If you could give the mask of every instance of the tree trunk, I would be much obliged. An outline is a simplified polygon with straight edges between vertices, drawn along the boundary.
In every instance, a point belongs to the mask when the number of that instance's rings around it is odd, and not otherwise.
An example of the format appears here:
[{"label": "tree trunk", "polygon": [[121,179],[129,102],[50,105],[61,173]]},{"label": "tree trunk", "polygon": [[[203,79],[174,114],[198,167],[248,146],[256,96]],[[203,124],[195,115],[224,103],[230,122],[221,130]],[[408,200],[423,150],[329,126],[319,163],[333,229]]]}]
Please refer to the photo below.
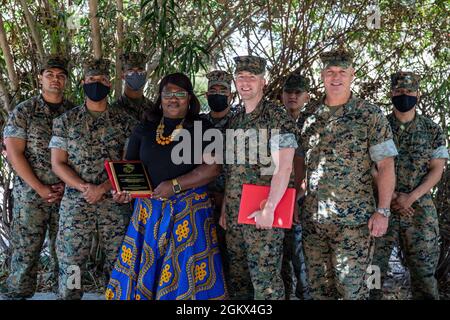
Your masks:
[{"label": "tree trunk", "polygon": [[122,73],[122,63],[120,59],[120,55],[122,54],[123,50],[124,27],[123,24],[123,0],[116,0],[117,12],[117,19],[116,42],[117,45],[116,50],[116,62],[115,66],[116,70],[115,89],[115,99],[119,98],[122,92],[122,81],[121,77]]},{"label": "tree trunk", "polygon": [[35,22],[35,18],[33,17],[28,9],[28,4],[26,0],[19,0],[20,3],[26,19],[28,27],[29,27],[31,34],[32,37],[36,45],[39,58],[41,60],[44,58],[45,54],[44,48],[43,47],[42,40],[37,29]]},{"label": "tree trunk", "polygon": [[94,54],[94,58],[99,60],[102,56],[102,51],[101,40],[99,20],[97,16],[98,10],[98,0],[89,0],[89,17],[91,28],[92,41]]},{"label": "tree trunk", "polygon": [[[7,41],[6,33],[1,15],[0,16],[0,46],[2,50],[7,70],[10,83],[11,90],[15,92],[17,91],[19,84],[18,76],[14,67],[14,62],[9,45]],[[1,89],[6,89],[6,85],[5,87]]]},{"label": "tree trunk", "polygon": [[3,105],[5,110],[8,112],[12,110],[11,97],[8,91],[7,87],[4,82],[3,79],[0,78],[0,99],[3,100]]}]

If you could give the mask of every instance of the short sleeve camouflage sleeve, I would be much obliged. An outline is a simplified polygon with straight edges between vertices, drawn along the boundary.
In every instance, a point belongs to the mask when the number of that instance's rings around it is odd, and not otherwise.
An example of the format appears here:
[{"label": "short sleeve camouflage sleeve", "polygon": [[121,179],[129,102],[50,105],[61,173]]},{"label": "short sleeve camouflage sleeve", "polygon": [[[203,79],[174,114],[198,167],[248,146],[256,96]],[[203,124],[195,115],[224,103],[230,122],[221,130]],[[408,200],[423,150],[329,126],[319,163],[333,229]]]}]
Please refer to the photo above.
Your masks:
[{"label": "short sleeve camouflage sleeve", "polygon": [[393,135],[388,121],[379,108],[376,112],[372,113],[370,119],[368,135],[369,145],[369,151],[372,161],[377,162],[389,157],[393,157],[399,155],[393,140]]},{"label": "short sleeve camouflage sleeve", "polygon": [[21,103],[11,112],[8,119],[4,129],[3,134],[5,138],[11,137],[12,138],[19,138],[27,141],[27,131],[28,121],[27,121],[30,117],[30,112],[29,107],[32,103]]},{"label": "short sleeve camouflage sleeve", "polygon": [[290,118],[287,112],[278,111],[275,115],[275,126],[272,127],[272,129],[278,129],[278,132],[271,136],[270,141],[270,146],[271,152],[278,151],[284,148],[292,148],[296,149],[296,153],[301,153],[301,147],[297,142],[299,138],[299,131],[296,124],[294,120]]},{"label": "short sleeve camouflage sleeve", "polygon": [[433,143],[433,148],[432,159],[447,159],[449,158],[449,154],[448,150],[446,146],[446,140],[444,135],[443,132],[440,127],[436,125],[436,130],[435,137]]},{"label": "short sleeve camouflage sleeve", "polygon": [[65,151],[68,151],[68,147],[67,136],[64,123],[64,115],[61,116],[53,120],[52,138],[51,139],[49,144],[49,148],[52,148],[61,149]]}]

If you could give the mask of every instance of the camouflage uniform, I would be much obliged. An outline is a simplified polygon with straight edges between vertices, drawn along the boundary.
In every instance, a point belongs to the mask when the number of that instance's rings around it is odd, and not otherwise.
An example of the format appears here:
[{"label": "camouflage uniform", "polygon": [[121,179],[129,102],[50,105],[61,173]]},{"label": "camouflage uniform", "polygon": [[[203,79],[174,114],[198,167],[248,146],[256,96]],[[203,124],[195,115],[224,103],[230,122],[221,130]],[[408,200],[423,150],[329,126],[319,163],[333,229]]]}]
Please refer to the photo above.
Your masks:
[{"label": "camouflage uniform", "polygon": [[[306,155],[307,185],[307,192],[301,217],[303,232],[303,242],[311,290],[313,299],[367,299],[368,289],[365,282],[366,270],[370,262],[370,238],[367,222],[375,211],[375,202],[372,185],[371,167],[373,163],[397,154],[388,122],[378,107],[356,97],[352,96],[347,103],[332,110],[321,101],[317,109],[306,120],[302,129],[301,138]],[[351,62],[351,55],[342,50],[327,53],[321,57],[325,67],[334,65],[349,66]]]},{"label": "camouflage uniform", "polygon": [[[7,295],[11,297],[31,297],[35,292],[40,253],[47,233],[48,231],[49,247],[55,278],[57,278],[57,262],[55,248],[55,241],[57,232],[59,203],[50,204],[42,200],[38,193],[16,174],[14,178],[13,195],[13,216],[11,238],[12,253],[10,274],[6,282]],[[26,141],[25,156],[38,179],[44,184],[50,185],[62,182],[51,170],[50,152],[47,147],[51,137],[53,119],[75,106],[69,101],[63,100],[62,104],[55,109],[51,108],[43,99],[42,95],[38,95],[19,104],[10,114],[4,130],[4,138],[18,138]],[[54,56],[48,56],[41,66],[41,70],[56,67],[67,71],[67,60]]]},{"label": "camouflage uniform", "polygon": [[[139,99],[132,99],[126,96],[124,92],[111,106],[122,108],[134,118],[135,118],[136,122],[143,120],[143,116],[146,111],[150,110],[151,107],[153,107],[153,103],[147,98],[143,96]],[[133,68],[139,68],[145,70],[145,66],[147,58],[147,55],[137,52],[129,52],[121,55],[120,57],[122,64],[122,70],[125,71],[129,70]]]},{"label": "camouflage uniform", "polygon": [[[126,229],[125,221],[129,208],[114,202],[110,193],[106,193],[101,201],[95,204],[88,204],[79,190],[66,186],[59,213],[60,217],[57,241],[57,253],[60,264],[59,285],[58,297],[64,299],[80,299],[83,293],[82,288],[72,288],[73,282],[74,267],[79,267],[82,275],[89,255],[93,235],[98,231],[100,246],[105,254],[105,272],[109,275],[114,263]],[[53,126],[53,135],[48,147],[64,150],[68,155],[68,164],[81,179],[88,183],[98,185],[106,181],[108,177],[104,167],[104,159],[115,160],[122,159],[126,140],[130,134],[135,120],[120,108],[108,107],[99,117],[95,118],[90,114],[85,104],[68,111],[55,120]],[[85,74],[106,74],[107,62],[102,62],[87,64]]]},{"label": "camouflage uniform", "polygon": [[136,124],[143,120],[143,116],[145,112],[151,108],[153,104],[149,99],[143,96],[141,99],[132,99],[126,96],[126,94],[122,94],[112,105],[112,106],[117,108],[121,108],[134,118]]},{"label": "camouflage uniform", "polygon": [[[225,87],[231,90],[232,75],[229,74],[223,71],[216,70],[207,74],[208,82],[208,89],[215,85],[220,85]],[[210,123],[212,127],[221,130],[222,133],[225,134],[225,130],[229,127],[229,124],[233,116],[233,112],[229,111],[224,117],[220,118],[214,118],[210,112],[206,114],[200,114],[200,118]],[[209,184],[208,187],[209,192],[216,193],[223,193],[225,189],[225,177],[223,172],[217,179]]]},{"label": "camouflage uniform", "polygon": [[[250,163],[249,144],[249,139],[245,139],[245,164],[230,164],[227,160],[226,169],[225,205],[227,229],[226,237],[230,266],[229,292],[232,299],[284,299],[284,287],[281,275],[281,260],[283,252],[283,245],[284,231],[278,227],[268,230],[259,230],[253,225],[238,224],[237,220],[241,198],[242,184],[246,183],[270,186],[272,175],[262,175],[261,170],[268,166],[261,162],[261,153],[256,164]],[[290,118],[285,109],[263,98],[256,108],[247,115],[243,109],[231,120],[229,128],[234,130],[239,129],[246,131],[250,129],[269,129],[267,137],[270,140],[259,139],[258,144],[263,147],[272,151],[284,148],[297,148],[296,136],[297,132],[294,121]],[[265,60],[258,57],[237,57],[237,71],[249,71],[255,74],[260,74],[264,72]],[[232,141],[226,141],[227,154],[236,154]],[[270,129],[276,129],[280,130],[278,134],[271,135]],[[289,186],[293,186],[293,175]]]},{"label": "camouflage uniform", "polygon": [[[204,114],[200,114],[200,118],[205,121],[211,124],[213,128],[218,129],[225,135],[226,129],[229,128],[229,124],[234,115],[230,111],[227,115],[222,118],[218,119],[219,118],[213,118],[210,113]],[[208,184],[208,189],[210,193],[219,193],[223,194],[225,187],[225,174],[222,172],[214,181]]]},{"label": "camouflage uniform", "polygon": [[[309,286],[308,288],[305,260],[302,243],[302,229],[301,224],[294,223],[291,229],[285,231],[285,235],[283,247],[282,276],[285,287],[285,294],[287,299],[291,296],[293,291],[298,299],[310,299]],[[291,73],[286,80],[283,86],[283,91],[288,92],[296,91],[305,92],[309,91],[309,79],[297,73]],[[296,155],[300,157],[305,157],[304,153],[300,146],[296,151]],[[303,111],[302,109],[299,119],[303,117]],[[298,119],[294,119],[298,123]]]},{"label": "camouflage uniform", "polygon": [[297,120],[297,126],[301,132],[302,129],[307,118],[311,115],[316,112],[320,105],[323,100],[324,97],[322,97],[317,100],[309,102],[301,111],[301,112]]},{"label": "camouflage uniform", "polygon": [[[412,205],[415,212],[411,218],[394,211],[390,219],[388,231],[384,237],[376,240],[376,247],[373,265],[379,265],[383,281],[389,268],[389,260],[394,244],[399,245],[401,249],[410,273],[412,295],[413,299],[439,299],[438,289],[435,274],[439,257],[439,229],[437,212],[432,200],[432,196],[429,191]],[[424,116],[416,114],[415,118],[411,122],[403,124],[392,113],[388,117],[394,136],[394,140],[400,153],[396,160],[397,192],[410,193],[420,185],[429,171],[428,164],[433,159],[448,159],[449,155],[446,146],[446,140],[441,128],[430,119]],[[392,75],[392,89],[403,87],[413,92],[418,90],[418,77],[408,72],[400,72]],[[382,290],[371,290],[371,299],[382,298]],[[406,83],[409,77],[415,78],[412,82]]]},{"label": "camouflage uniform", "polygon": [[[226,281],[229,279],[228,274],[229,266],[225,238],[225,230],[219,226],[219,221],[221,210],[221,202],[222,204],[225,188],[225,172],[222,170],[221,174],[213,181],[208,184],[208,191],[213,202],[213,206],[214,212],[213,216],[215,222],[218,227],[217,232],[218,241],[222,259]],[[233,78],[232,75],[220,70],[215,70],[205,75],[208,79],[208,90],[215,85],[220,85],[231,91],[231,82]],[[213,117],[211,112],[204,114],[200,114],[201,119],[211,124],[213,128],[221,130],[222,134],[225,135],[225,131],[228,127],[233,114],[230,109],[225,116],[221,118],[217,118]]]},{"label": "camouflage uniform", "polygon": [[216,85],[219,85],[224,87],[231,91],[231,83],[233,79],[232,75],[224,71],[219,70],[216,70],[209,72],[206,76],[208,80],[208,89]]}]

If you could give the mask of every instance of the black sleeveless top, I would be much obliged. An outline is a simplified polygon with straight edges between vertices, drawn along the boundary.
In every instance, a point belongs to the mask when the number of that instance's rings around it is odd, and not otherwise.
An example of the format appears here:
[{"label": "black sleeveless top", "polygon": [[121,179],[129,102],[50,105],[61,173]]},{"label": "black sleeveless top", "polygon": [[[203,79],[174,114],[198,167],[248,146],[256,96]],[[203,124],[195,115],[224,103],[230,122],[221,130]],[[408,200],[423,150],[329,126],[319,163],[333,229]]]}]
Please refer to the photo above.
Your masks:
[{"label": "black sleeveless top", "polygon": [[[144,164],[154,189],[162,182],[176,178],[189,172],[202,163],[201,157],[204,149],[210,142],[202,142],[203,133],[212,126],[208,121],[196,118],[193,125],[183,124],[183,128],[189,132],[190,138],[185,141],[183,136],[179,141],[174,141],[167,145],[159,145],[156,141],[156,132],[159,122],[153,121],[145,121],[140,123],[133,131],[129,139],[125,160],[141,160]],[[164,118],[164,124],[165,126],[163,135],[166,137],[170,135],[182,119],[172,119]],[[201,130],[197,130],[201,135],[194,136],[194,123],[197,127],[201,125]]]}]

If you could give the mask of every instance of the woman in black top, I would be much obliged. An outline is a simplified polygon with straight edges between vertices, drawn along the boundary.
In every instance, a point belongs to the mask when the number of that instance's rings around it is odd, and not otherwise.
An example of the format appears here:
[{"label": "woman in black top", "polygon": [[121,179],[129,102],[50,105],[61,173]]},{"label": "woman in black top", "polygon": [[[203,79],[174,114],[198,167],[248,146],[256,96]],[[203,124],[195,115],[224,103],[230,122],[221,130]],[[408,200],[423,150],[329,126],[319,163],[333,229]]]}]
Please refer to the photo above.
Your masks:
[{"label": "woman in black top", "polygon": [[[156,186],[150,198],[140,198],[135,201],[133,215],[111,276],[106,292],[106,299],[220,299],[225,297],[226,293],[220,255],[217,245],[216,227],[213,222],[211,204],[207,194],[206,184],[212,181],[220,171],[219,165],[203,163],[203,145],[201,135],[195,136],[194,131],[202,134],[209,127],[198,118],[200,104],[193,91],[192,85],[188,77],[180,73],[175,73],[162,78],[159,88],[159,97],[154,107],[146,117],[145,121],[136,127],[129,140],[125,160],[141,160],[147,169],[152,185]],[[115,195],[115,199],[120,202],[125,202],[130,199],[128,195]],[[201,126],[203,130],[198,130],[195,126]],[[175,139],[178,134],[182,139]]]}]

